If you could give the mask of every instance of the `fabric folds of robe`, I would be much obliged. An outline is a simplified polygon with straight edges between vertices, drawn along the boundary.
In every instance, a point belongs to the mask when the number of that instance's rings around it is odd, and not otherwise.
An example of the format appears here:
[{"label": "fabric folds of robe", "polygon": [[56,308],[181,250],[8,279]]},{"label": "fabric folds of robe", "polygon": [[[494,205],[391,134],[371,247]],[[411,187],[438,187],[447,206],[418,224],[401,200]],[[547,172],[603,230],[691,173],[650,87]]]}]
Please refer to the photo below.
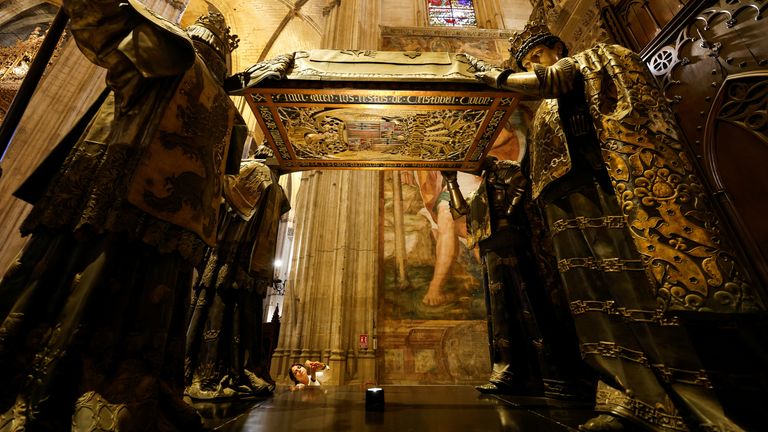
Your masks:
[{"label": "fabric folds of robe", "polygon": [[261,334],[263,311],[263,299],[272,281],[278,223],[282,214],[289,210],[288,200],[276,177],[263,163],[256,161],[244,161],[239,176],[229,176],[226,181],[225,193],[229,207],[220,224],[218,245],[206,257],[205,266],[199,281],[193,289],[186,348],[186,394],[195,399],[220,399],[270,394],[275,386],[262,362]]},{"label": "fabric folds of robe", "polygon": [[[534,196],[541,199],[558,266],[576,326],[582,356],[601,377],[596,408],[638,422],[649,430],[668,431],[700,430],[747,431],[767,422],[763,410],[753,409],[766,401],[766,346],[765,307],[739,265],[728,241],[717,232],[719,223],[669,109],[649,73],[636,54],[622,47],[602,44],[546,67],[539,73],[545,98],[535,115],[531,141],[531,173]],[[734,324],[751,322],[751,328],[740,329]]]},{"label": "fabric folds of robe", "polygon": [[[169,33],[146,17],[119,0],[65,0],[63,6],[70,18],[72,33],[81,50],[94,62],[108,69],[107,83],[112,92],[51,180],[21,228],[31,239],[0,282],[0,376],[6,384],[0,390],[0,431],[194,431],[202,428],[200,417],[183,401],[183,361],[186,325],[185,314],[194,266],[203,257],[209,237],[215,239],[227,151],[235,107],[180,31]],[[184,50],[160,57],[152,68],[125,53],[132,43],[166,38]],[[152,38],[139,37],[134,32],[151,32]],[[142,56],[154,51],[141,49]]]}]

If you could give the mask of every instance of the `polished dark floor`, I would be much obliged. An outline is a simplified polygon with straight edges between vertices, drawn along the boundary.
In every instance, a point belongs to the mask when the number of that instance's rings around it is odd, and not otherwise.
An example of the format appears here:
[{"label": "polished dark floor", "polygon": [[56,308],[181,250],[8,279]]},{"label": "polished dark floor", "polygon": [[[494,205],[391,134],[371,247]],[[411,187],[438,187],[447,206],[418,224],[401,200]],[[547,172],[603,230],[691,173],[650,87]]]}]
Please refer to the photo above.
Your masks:
[{"label": "polished dark floor", "polygon": [[365,389],[358,387],[332,387],[314,388],[292,391],[286,387],[278,387],[273,396],[265,399],[227,403],[197,403],[193,404],[204,417],[208,428],[213,431],[236,432],[287,431],[366,431],[431,432],[474,431],[555,432],[576,431],[578,425],[593,416],[592,406],[537,398],[482,396],[472,386],[384,386],[385,408],[381,411],[365,411]]}]

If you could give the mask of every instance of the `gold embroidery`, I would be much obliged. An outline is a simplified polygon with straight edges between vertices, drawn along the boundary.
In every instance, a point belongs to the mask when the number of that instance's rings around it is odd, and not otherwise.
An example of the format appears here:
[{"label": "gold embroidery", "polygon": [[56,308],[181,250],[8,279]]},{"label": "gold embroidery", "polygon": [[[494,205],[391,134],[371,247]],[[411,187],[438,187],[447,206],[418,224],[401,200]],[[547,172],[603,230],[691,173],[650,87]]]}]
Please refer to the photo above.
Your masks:
[{"label": "gold embroidery", "polygon": [[653,323],[665,326],[672,326],[680,324],[678,317],[668,317],[664,316],[661,310],[652,310],[630,309],[622,307],[616,307],[614,301],[578,300],[570,302],[570,308],[573,315],[577,315],[589,312],[601,312],[613,316],[619,317],[625,321]]},{"label": "gold embroidery", "polygon": [[595,218],[580,217],[570,219],[565,219],[556,221],[552,224],[551,235],[553,236],[567,230],[572,229],[585,230],[583,229],[594,228],[622,229],[627,226],[624,216],[610,216]]},{"label": "gold embroidery", "polygon": [[626,415],[632,416],[643,421],[659,427],[662,431],[688,431],[685,422],[681,416],[667,413],[663,406],[655,407],[643,402],[617,390],[609,387],[600,382],[598,386],[598,390],[596,398],[596,409],[599,411],[616,411]]},{"label": "gold embroidery", "polygon": [[576,268],[584,268],[592,270],[607,272],[636,271],[645,271],[644,263],[640,260],[626,260],[617,258],[599,259],[588,257],[590,258],[571,258],[563,259],[558,261],[558,270],[563,273]]}]

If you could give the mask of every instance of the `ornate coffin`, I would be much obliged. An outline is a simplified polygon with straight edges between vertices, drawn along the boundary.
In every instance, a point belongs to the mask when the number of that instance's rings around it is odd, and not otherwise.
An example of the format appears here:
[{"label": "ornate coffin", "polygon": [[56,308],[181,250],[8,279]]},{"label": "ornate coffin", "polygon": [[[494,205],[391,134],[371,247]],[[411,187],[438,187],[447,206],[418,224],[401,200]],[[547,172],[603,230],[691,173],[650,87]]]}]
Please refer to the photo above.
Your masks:
[{"label": "ornate coffin", "polygon": [[495,90],[476,81],[468,58],[461,54],[405,52],[314,50],[286,55],[256,65],[230,79],[227,84],[231,94],[245,96],[281,168],[286,171],[314,169],[412,169],[477,170],[492,144],[520,99],[513,93]]}]

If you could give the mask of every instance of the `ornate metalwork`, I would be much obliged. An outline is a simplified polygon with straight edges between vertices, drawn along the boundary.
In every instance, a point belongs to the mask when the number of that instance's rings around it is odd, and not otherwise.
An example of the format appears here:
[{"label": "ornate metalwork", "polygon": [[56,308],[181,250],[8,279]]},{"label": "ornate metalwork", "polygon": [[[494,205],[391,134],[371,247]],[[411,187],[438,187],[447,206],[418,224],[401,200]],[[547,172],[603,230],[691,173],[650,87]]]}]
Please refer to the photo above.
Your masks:
[{"label": "ornate metalwork", "polygon": [[603,260],[599,260],[591,258],[570,258],[558,261],[558,268],[560,272],[566,272],[575,268],[585,268],[605,272],[638,271],[645,271],[644,263],[640,260],[621,260],[617,258],[612,258]]},{"label": "ornate metalwork", "polygon": [[680,51],[683,46],[695,39],[688,36],[687,29],[685,29],[677,35],[674,44],[662,47],[647,63],[650,70],[660,83],[662,89],[662,93],[668,103],[676,103],[680,101],[680,96],[669,97],[669,87],[680,84],[680,81],[673,78],[673,71],[679,66],[688,64],[690,61],[685,57],[680,57]]},{"label": "ornate metalwork", "polygon": [[[618,48],[596,48],[590,55],[602,57],[600,64],[610,64],[609,77],[621,91],[615,107],[626,107],[596,118],[597,134],[602,144],[603,154],[618,199],[638,251],[642,254],[648,273],[656,281],[658,303],[669,309],[733,312],[748,312],[765,308],[755,296],[742,268],[736,264],[733,252],[719,231],[719,222],[709,203],[709,199],[680,139],[681,135],[668,105],[659,102],[659,91],[653,84],[652,77],[630,51]],[[600,90],[604,84],[603,68],[591,70],[584,65],[596,64],[585,54],[577,54],[587,84],[591,107],[600,107],[604,96]]]},{"label": "ornate metalwork", "polygon": [[677,52],[669,46],[662,48],[654,55],[649,63],[651,70],[654,75],[666,75],[678,61],[677,56]]},{"label": "ornate metalwork", "polygon": [[488,88],[477,81],[465,56],[443,53],[423,52],[416,56],[411,52],[356,50],[318,50],[307,52],[299,52],[253,66],[229,82],[232,93],[245,96],[282,168],[287,171],[323,168],[350,169],[398,169],[407,168],[453,170],[475,170],[479,168],[493,141],[520,100],[513,95]]},{"label": "ornate metalwork", "polygon": [[[700,41],[699,47],[709,50],[709,56],[718,60],[722,74],[721,79],[727,74],[720,59],[720,52],[723,47],[722,42],[708,39],[706,34],[719,19],[725,17],[724,25],[725,29],[733,29],[748,12],[754,13],[748,18],[757,21],[761,19],[765,10],[768,5],[768,1],[721,0],[720,6],[704,9],[691,21],[694,23],[682,29],[677,35],[672,43],[662,47],[646,60],[647,64],[662,86],[664,95],[668,102],[680,102],[680,96],[671,96],[670,88],[675,85],[679,85],[680,81],[673,78],[674,73],[679,66],[684,66],[691,63],[689,59],[680,55],[684,47],[691,42]],[[692,32],[696,36],[691,36]],[[724,59],[728,63],[729,59]]]},{"label": "ornate metalwork", "polygon": [[673,431],[686,432],[689,430],[685,422],[681,416],[673,414],[663,406],[652,406],[641,401],[628,394],[612,388],[600,382],[598,386],[598,390],[596,398],[596,409],[600,411],[618,411],[625,415],[632,416],[654,425],[662,431]]},{"label": "ornate metalwork", "polygon": [[588,228],[601,228],[624,229],[627,225],[624,217],[612,216],[607,216],[605,217],[591,218],[583,217],[579,217],[572,219],[566,219],[557,221],[553,224],[551,232],[552,236],[569,229],[577,229],[582,230]]},{"label": "ornate metalwork", "polygon": [[635,350],[616,344],[618,343],[603,341],[592,343],[580,343],[580,349],[583,357],[590,355],[627,360],[642,365],[646,367],[650,367],[650,363],[648,359],[642,351]]},{"label": "ornate metalwork", "polygon": [[639,322],[652,323],[665,326],[675,326],[680,324],[678,317],[669,317],[659,310],[651,310],[629,309],[622,307],[617,307],[614,301],[582,300],[570,301],[570,309],[574,316],[590,312],[598,312],[617,317],[628,322]]},{"label": "ornate metalwork", "polygon": [[730,1],[726,0],[721,7],[709,9],[702,12],[696,19],[704,23],[704,30],[707,30],[712,22],[721,15],[726,16],[725,25],[729,28],[733,28],[738,22],[738,16],[745,12],[755,12],[752,18],[756,21],[760,19],[768,1],[745,1],[741,0],[735,1]]}]

